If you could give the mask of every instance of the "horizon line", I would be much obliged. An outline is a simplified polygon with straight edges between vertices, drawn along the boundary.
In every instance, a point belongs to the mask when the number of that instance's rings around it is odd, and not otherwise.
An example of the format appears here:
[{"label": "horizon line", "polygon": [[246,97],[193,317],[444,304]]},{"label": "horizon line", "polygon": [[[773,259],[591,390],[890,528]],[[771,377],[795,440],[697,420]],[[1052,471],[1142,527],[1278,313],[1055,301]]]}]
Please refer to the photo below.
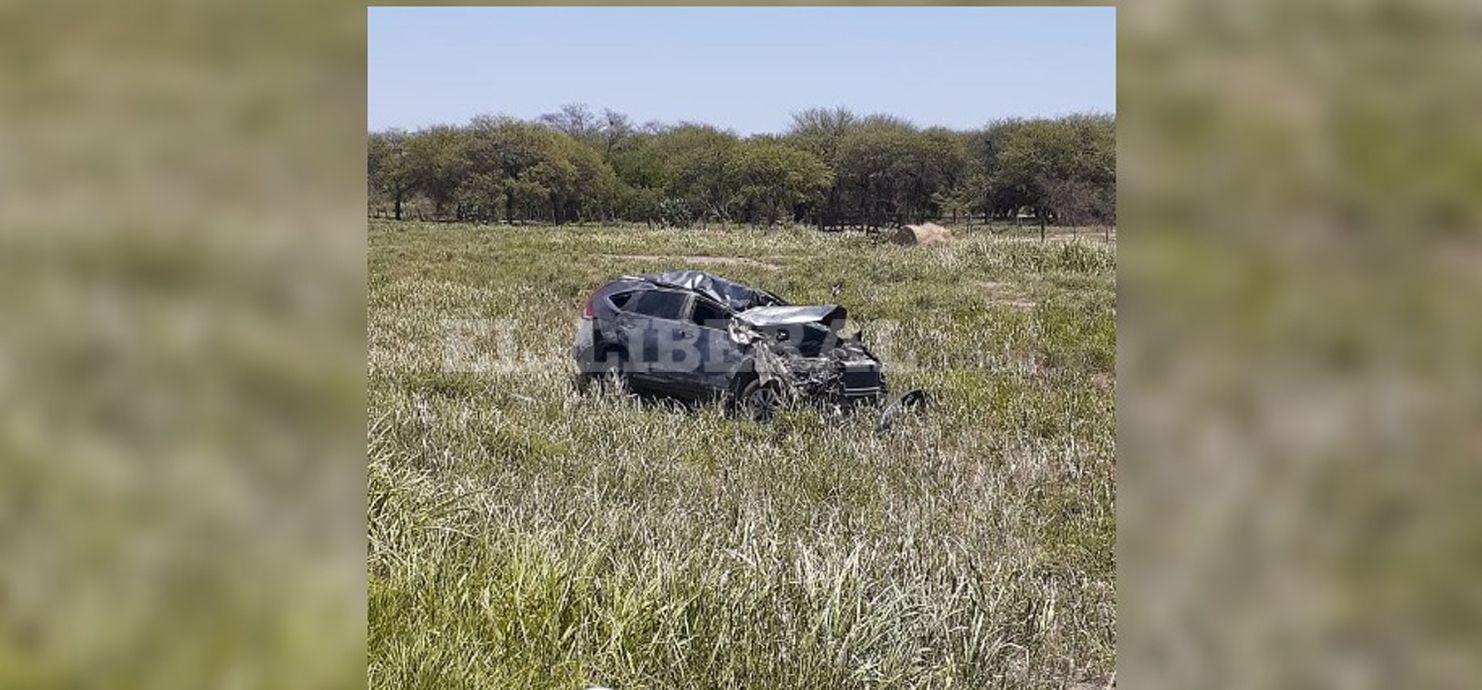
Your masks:
[{"label": "horizon line", "polygon": [[[861,118],[884,116],[894,118],[920,129],[945,129],[951,131],[968,131],[985,127],[998,122],[1021,120],[1027,121],[1060,119],[1074,117],[1109,117],[1116,119],[1116,111],[1102,111],[1092,109],[1045,114],[1010,115],[985,119],[982,124],[963,129],[941,124],[924,124],[908,117],[885,112],[854,113]],[[508,118],[519,121],[547,125],[540,120],[541,116],[560,113],[560,108],[572,105],[578,105],[589,108],[593,114],[599,115],[609,109],[578,102],[564,104],[537,117],[521,117],[500,112],[481,113],[468,117],[462,123],[442,122],[412,126],[393,126],[378,128],[366,127],[367,134],[395,131],[414,132],[441,127],[456,127],[467,126],[480,117]],[[721,131],[740,136],[773,135],[785,135],[787,131],[758,131],[742,132],[737,129],[706,121],[690,119],[668,120],[651,120],[633,121],[632,126],[640,128],[656,125],[662,127],[678,127],[690,125],[710,126]],[[792,115],[814,110],[836,110],[842,106],[826,107],[821,106],[794,111]],[[621,111],[611,109],[620,114],[627,115]]]}]

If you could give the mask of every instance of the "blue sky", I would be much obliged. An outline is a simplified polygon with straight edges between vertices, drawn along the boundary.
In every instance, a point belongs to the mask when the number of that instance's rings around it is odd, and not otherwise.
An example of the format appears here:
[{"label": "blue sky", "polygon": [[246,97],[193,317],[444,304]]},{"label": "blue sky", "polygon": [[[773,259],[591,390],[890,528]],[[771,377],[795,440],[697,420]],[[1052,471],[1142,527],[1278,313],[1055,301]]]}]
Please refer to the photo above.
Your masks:
[{"label": "blue sky", "polygon": [[368,17],[368,125],[371,130],[463,123],[478,113],[501,113],[528,118],[577,102],[627,113],[637,122],[702,121],[746,134],[784,131],[793,112],[810,107],[846,106],[860,113],[885,112],[922,124],[966,128],[1007,116],[1055,115],[1076,112],[1115,112],[1115,9],[1107,7],[687,8],[650,7],[372,8]]}]

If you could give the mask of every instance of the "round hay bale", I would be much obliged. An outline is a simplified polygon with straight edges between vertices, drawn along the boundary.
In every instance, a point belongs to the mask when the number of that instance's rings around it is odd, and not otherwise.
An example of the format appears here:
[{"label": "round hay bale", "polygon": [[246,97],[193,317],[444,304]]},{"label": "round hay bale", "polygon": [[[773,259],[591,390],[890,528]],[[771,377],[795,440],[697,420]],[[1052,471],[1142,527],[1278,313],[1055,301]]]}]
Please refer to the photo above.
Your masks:
[{"label": "round hay bale", "polygon": [[917,225],[904,225],[896,233],[893,239],[896,244],[903,246],[942,244],[953,243],[955,239],[950,230],[934,223],[925,223]]}]

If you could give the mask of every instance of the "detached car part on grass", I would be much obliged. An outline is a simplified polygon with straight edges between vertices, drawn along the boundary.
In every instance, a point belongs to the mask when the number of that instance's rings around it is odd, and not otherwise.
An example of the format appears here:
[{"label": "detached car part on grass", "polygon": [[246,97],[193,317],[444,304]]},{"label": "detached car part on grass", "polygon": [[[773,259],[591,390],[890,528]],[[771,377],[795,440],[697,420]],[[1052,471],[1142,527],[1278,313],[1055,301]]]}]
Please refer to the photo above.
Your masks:
[{"label": "detached car part on grass", "polygon": [[[586,385],[609,378],[623,379],[634,391],[695,401],[719,399],[761,421],[768,421],[775,407],[789,400],[802,400],[841,410],[884,403],[887,390],[881,362],[866,348],[858,332],[848,337],[841,334],[848,312],[839,305],[792,306],[773,294],[699,271],[681,271],[623,277],[599,287],[585,302],[572,352],[581,382]],[[919,390],[908,393],[881,414],[881,427],[888,427],[901,408],[925,403],[925,394]]]}]

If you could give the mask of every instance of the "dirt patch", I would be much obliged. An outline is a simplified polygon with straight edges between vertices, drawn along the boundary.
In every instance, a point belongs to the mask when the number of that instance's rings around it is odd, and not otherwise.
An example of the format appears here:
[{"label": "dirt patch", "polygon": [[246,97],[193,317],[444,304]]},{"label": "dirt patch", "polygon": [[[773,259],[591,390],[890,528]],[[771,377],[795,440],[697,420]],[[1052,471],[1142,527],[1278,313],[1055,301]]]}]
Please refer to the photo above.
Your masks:
[{"label": "dirt patch", "polygon": [[730,257],[679,255],[608,254],[603,257],[630,260],[655,261],[672,261],[698,265],[739,265],[750,266],[775,270],[779,270],[783,267],[779,264],[746,257]]},{"label": "dirt patch", "polygon": [[1018,288],[1010,284],[1001,282],[977,280],[972,284],[981,291],[990,303],[1002,305],[1020,309],[1033,309],[1038,303],[1031,299]]}]

